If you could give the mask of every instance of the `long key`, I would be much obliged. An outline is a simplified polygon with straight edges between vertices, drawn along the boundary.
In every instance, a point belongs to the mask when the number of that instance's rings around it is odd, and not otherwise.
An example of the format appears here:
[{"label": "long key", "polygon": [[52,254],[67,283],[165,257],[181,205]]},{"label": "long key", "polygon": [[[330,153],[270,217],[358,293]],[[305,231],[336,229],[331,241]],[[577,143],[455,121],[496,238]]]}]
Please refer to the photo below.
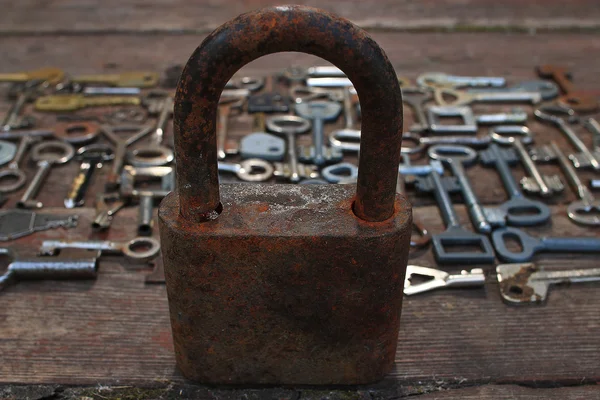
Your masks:
[{"label": "long key", "polygon": [[[32,181],[21,198],[17,203],[17,207],[22,208],[36,208],[38,209],[43,207],[43,203],[34,199],[49,173],[52,166],[57,165],[64,164],[71,160],[74,154],[74,149],[70,144],[60,141],[47,141],[38,144],[33,147],[31,153],[31,160],[37,163],[38,169]],[[58,150],[60,153],[53,154],[48,150]]]},{"label": "long key", "polygon": [[124,105],[140,105],[141,101],[139,97],[131,96],[85,96],[81,94],[65,94],[63,95],[52,95],[42,96],[37,99],[35,103],[35,108],[37,111],[56,112],[63,112],[74,111],[88,107]]},{"label": "long key", "polygon": [[218,119],[217,130],[217,155],[219,160],[224,160],[228,154],[236,154],[239,149],[229,149],[227,145],[228,125],[233,109],[240,110],[243,104],[244,98],[232,98],[221,99],[217,112]]},{"label": "long key", "polygon": [[590,226],[600,226],[600,200],[596,200],[588,188],[582,182],[578,176],[576,171],[556,143],[552,140],[549,153],[555,156],[565,176],[580,200],[576,200],[570,203],[567,208],[567,215],[573,221],[580,224]]},{"label": "long key", "polygon": [[[299,165],[296,148],[296,135],[302,134],[308,132],[311,127],[310,121],[304,118],[296,116],[277,116],[266,119],[266,127],[271,131],[277,134],[285,136],[287,143],[287,166],[285,169],[283,164],[281,165],[282,169],[280,175],[287,178],[289,174],[289,180],[293,183],[299,182],[305,174],[301,174],[299,170]],[[287,170],[288,174],[284,171]]]},{"label": "long key", "polygon": [[592,118],[587,118],[582,124],[591,132],[593,136],[592,141],[593,139],[594,152],[600,153],[600,123],[596,119]]},{"label": "long key", "polygon": [[[469,271],[462,270],[460,274],[450,274],[444,271],[432,268],[413,265],[407,265],[404,287],[404,295],[411,295],[418,294],[441,288],[468,287],[479,287],[484,286],[485,280],[485,276],[482,268],[475,268]],[[414,276],[422,276],[430,279],[420,283],[413,283],[411,280]]]},{"label": "long key", "polygon": [[81,75],[75,76],[70,79],[73,82],[82,83],[107,84],[120,87],[134,87],[147,88],[157,86],[159,79],[159,74],[154,72],[128,72],[130,73],[108,74],[101,74]]},{"label": "long key", "polygon": [[160,250],[160,243],[155,239],[151,237],[138,237],[128,241],[116,241],[100,240],[78,241],[47,240],[43,241],[40,250],[40,254],[47,255],[54,255],[62,249],[79,249],[98,250],[104,253],[112,253],[123,254],[128,260],[140,262],[146,262],[156,257]]},{"label": "long key", "polygon": [[[492,234],[492,240],[498,257],[504,261],[511,262],[527,262],[531,260],[536,253],[545,252],[584,253],[600,253],[600,238],[582,237],[544,237],[536,238],[529,235],[517,228],[509,227],[505,227],[494,231]],[[516,239],[519,243],[522,249],[521,251],[513,251],[509,250],[505,243],[505,239]]]},{"label": "long key", "polygon": [[492,221],[497,225],[502,225],[503,219],[497,217],[491,218],[494,210],[484,208],[479,201],[472,188],[466,175],[465,166],[473,165],[477,159],[477,153],[473,150],[465,146],[449,145],[437,145],[429,148],[428,153],[430,158],[441,161],[450,167],[452,173],[458,180],[461,190],[462,196],[467,208],[471,221],[477,232],[484,233],[489,233],[492,229]]},{"label": "long key", "polygon": [[13,159],[8,166],[0,170],[0,193],[9,193],[19,189],[26,183],[26,175],[19,167],[19,165],[22,161],[30,145],[38,140],[30,136],[23,136],[20,141]]},{"label": "long key", "polygon": [[90,183],[92,175],[96,169],[102,168],[104,162],[114,159],[114,152],[112,148],[103,144],[96,144],[83,147],[78,150],[75,159],[81,161],[78,173],[73,182],[64,202],[65,207],[69,209],[83,206],[85,201],[85,194]]},{"label": "long key", "polygon": [[150,144],[132,150],[128,155],[128,160],[130,164],[136,167],[146,167],[167,165],[174,160],[174,152],[168,147],[162,145],[167,124],[173,112],[174,103],[172,96],[167,96],[158,100],[154,99],[150,100],[145,100],[152,102],[148,106],[149,110],[157,109],[158,113],[158,118],[154,129],[150,137]]},{"label": "long key", "polygon": [[505,77],[480,77],[460,76],[456,76],[443,73],[430,72],[422,74],[417,77],[416,81],[419,86],[432,87],[447,87],[451,88],[468,87],[504,87],[506,83]]},{"label": "long key", "polygon": [[575,90],[569,76],[567,68],[553,65],[543,65],[537,67],[537,72],[540,77],[553,79],[560,87],[565,94],[559,98],[560,102],[580,112],[592,112],[598,109],[598,102],[596,98],[585,93],[584,92]]},{"label": "long key", "polygon": [[[466,264],[493,263],[495,258],[493,249],[489,240],[485,235],[475,233],[467,230],[461,226],[459,218],[453,206],[447,189],[440,174],[436,170],[432,170],[429,176],[417,182],[423,188],[425,186],[433,187],[433,192],[447,229],[444,232],[432,235],[432,243],[434,254],[438,262],[442,264],[451,264],[462,263]],[[483,252],[465,251],[447,251],[445,245],[466,246],[471,246],[478,247]]]},{"label": "long key", "polygon": [[[105,136],[114,144],[115,148],[112,171],[108,176],[105,186],[108,191],[112,191],[118,188],[120,184],[120,178],[127,152],[127,147],[144,137],[148,134],[152,132],[153,126],[149,125],[142,126],[136,125],[122,125],[116,126],[102,125],[101,129]],[[134,132],[134,134],[124,139],[119,136],[117,132]]]},{"label": "long key", "polygon": [[600,153],[590,151],[581,139],[575,133],[564,119],[552,114],[554,112],[558,112],[570,116],[574,115],[573,109],[548,107],[543,107],[534,111],[534,115],[539,119],[554,124],[568,139],[579,152],[578,154],[573,154],[569,156],[573,164],[577,168],[591,168],[596,171],[600,171]]},{"label": "long key", "polygon": [[60,69],[56,68],[40,68],[42,69],[33,70],[25,72],[11,73],[0,73],[0,82],[25,82],[29,81],[38,80],[51,84],[55,84],[60,82],[64,77],[64,71]]},{"label": "long key", "polygon": [[[466,105],[477,102],[506,103],[523,103],[536,104],[542,101],[541,92],[510,91],[496,92],[492,91],[486,92],[479,92],[473,93],[446,88],[442,88],[437,90],[436,100],[439,105],[452,106]],[[444,99],[444,96],[449,96],[456,99],[453,101],[448,101]]]},{"label": "long key", "polygon": [[40,81],[31,81],[24,84],[23,88],[18,93],[17,97],[0,125],[0,131],[6,132],[14,130],[31,128],[35,124],[35,119],[30,116],[22,116],[21,113],[26,104],[35,96]]},{"label": "long key", "polygon": [[523,305],[533,303],[541,304],[546,301],[549,286],[554,284],[567,283],[589,282],[600,281],[600,268],[584,269],[556,270],[547,270],[532,263],[521,263],[517,264],[501,264],[496,267],[497,277],[499,284],[500,292],[504,302],[514,305]]},{"label": "long key", "polygon": [[[527,120],[527,113],[523,110],[519,108],[515,108],[510,112],[474,115],[470,106],[430,106],[427,110],[427,116],[429,123],[431,133],[445,134],[466,133],[476,134],[478,130],[478,125],[520,124],[524,124]],[[445,117],[458,117],[462,119],[463,124],[442,124],[440,119]]]},{"label": "long key", "polygon": [[96,279],[98,266],[97,259],[99,254],[96,252],[77,250],[71,250],[62,252],[56,256],[50,257],[31,257],[23,258],[16,256],[7,248],[0,248],[0,254],[6,254],[13,258],[8,267],[5,274],[0,277],[0,290],[12,283],[22,280],[47,280]]},{"label": "long key", "polygon": [[529,199],[524,196],[512,175],[509,165],[517,162],[517,156],[509,149],[501,149],[497,143],[491,143],[487,150],[480,152],[480,158],[484,166],[491,166],[495,168],[499,174],[508,195],[509,199],[497,208],[503,211],[508,225],[519,226],[529,226],[542,224],[548,221],[551,215],[549,207],[538,201]]},{"label": "long key", "polygon": [[338,117],[342,109],[341,105],[337,102],[323,101],[313,101],[296,104],[295,109],[297,114],[303,117],[313,121],[313,145],[305,151],[303,147],[300,151],[301,160],[311,162],[317,166],[321,166],[329,162],[339,162],[342,158],[342,153],[334,148],[326,148],[324,145],[324,125],[326,122],[333,121]]},{"label": "long key", "polygon": [[[509,125],[490,128],[489,133],[493,140],[501,144],[508,144],[513,146],[517,152],[522,163],[528,175],[520,181],[522,187],[525,192],[530,193],[538,194],[543,197],[549,197],[564,191],[564,186],[558,175],[549,176],[541,174],[524,145],[529,144],[533,141],[530,129],[528,127],[520,125]],[[520,137],[514,136],[519,135]]]},{"label": "long key", "polygon": [[62,215],[38,213],[28,210],[8,209],[10,210],[0,211],[0,241],[7,241],[12,240],[29,235],[35,232],[61,227],[66,228],[76,227],[79,216],[75,215]]}]

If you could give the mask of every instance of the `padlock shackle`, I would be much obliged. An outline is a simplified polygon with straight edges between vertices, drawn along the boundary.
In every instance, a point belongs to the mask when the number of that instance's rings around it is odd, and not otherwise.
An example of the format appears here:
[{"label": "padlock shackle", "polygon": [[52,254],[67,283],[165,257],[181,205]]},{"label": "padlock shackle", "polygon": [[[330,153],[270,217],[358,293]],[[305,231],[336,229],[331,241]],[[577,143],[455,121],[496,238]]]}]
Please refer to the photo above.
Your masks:
[{"label": "padlock shackle", "polygon": [[216,218],[220,212],[216,135],[216,122],[218,103],[222,90],[236,71],[253,60],[272,53],[292,51],[311,54],[327,60],[342,70],[352,82],[358,93],[362,110],[361,145],[357,190],[354,205],[354,214],[361,219],[374,222],[386,220],[393,215],[400,156],[403,118],[400,86],[393,67],[382,49],[365,31],[347,20],[318,9],[302,6],[281,6],[265,8],[244,14],[224,24],[211,33],[193,53],[182,72],[175,97],[174,122],[177,186],[181,217],[194,221],[204,221]]}]

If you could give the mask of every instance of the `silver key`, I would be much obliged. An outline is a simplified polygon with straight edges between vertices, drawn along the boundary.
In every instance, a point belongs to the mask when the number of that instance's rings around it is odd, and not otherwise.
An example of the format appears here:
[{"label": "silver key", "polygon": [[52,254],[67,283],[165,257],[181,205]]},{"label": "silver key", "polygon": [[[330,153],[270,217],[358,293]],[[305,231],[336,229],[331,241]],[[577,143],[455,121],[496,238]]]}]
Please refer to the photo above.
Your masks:
[{"label": "silver key", "polygon": [[524,305],[534,303],[542,303],[546,300],[549,286],[554,284],[567,283],[589,282],[600,281],[600,268],[584,269],[554,270],[547,270],[532,263],[517,263],[513,264],[502,264],[497,266],[496,270],[499,284],[500,292],[504,302],[514,305]]},{"label": "silver key", "polygon": [[296,105],[295,109],[297,114],[303,117],[313,121],[313,145],[309,148],[300,148],[299,154],[300,160],[311,162],[318,166],[321,166],[328,162],[337,162],[342,160],[342,152],[335,148],[326,148],[324,144],[324,125],[326,122],[333,121],[337,118],[342,109],[341,105],[337,102],[323,101],[313,101],[311,102],[304,102]]},{"label": "silver key", "polygon": [[174,151],[162,144],[167,123],[172,115],[174,105],[172,96],[168,96],[158,99],[146,99],[146,102],[156,103],[149,107],[158,109],[158,118],[153,131],[150,135],[150,144],[132,150],[128,155],[128,160],[130,164],[136,167],[146,167],[167,165],[173,161],[174,157]]},{"label": "silver key", "polygon": [[416,81],[419,86],[434,87],[448,87],[452,88],[463,87],[500,87],[505,86],[506,82],[505,78],[501,77],[480,77],[456,76],[443,73],[429,72],[431,73],[425,73],[418,76]]},{"label": "silver key", "polygon": [[[466,287],[475,287],[484,286],[485,280],[485,276],[482,268],[474,268],[469,271],[463,270],[458,274],[451,274],[437,269],[413,265],[407,265],[404,287],[404,295],[411,295],[418,294],[441,288]],[[421,283],[414,283],[410,280],[417,276],[425,277],[429,279]]]},{"label": "silver key", "polygon": [[[446,88],[436,89],[436,100],[439,105],[450,106],[455,106],[466,105],[477,102],[506,103],[523,103],[536,104],[542,102],[542,97],[540,92],[513,91],[493,92],[495,91],[473,93]],[[444,96],[449,96],[456,99],[453,101],[448,101],[444,99]]]},{"label": "silver key", "polygon": [[77,225],[78,215],[61,215],[37,213],[27,210],[10,209],[5,211],[0,211],[0,241],[7,241],[16,239],[33,233],[39,231],[61,227],[70,228]]},{"label": "silver key", "polygon": [[7,131],[31,128],[34,124],[35,121],[33,117],[29,116],[21,116],[21,112],[29,100],[31,100],[39,85],[42,81],[37,80],[35,81],[30,81],[24,84],[23,88],[19,93],[15,101],[12,105],[8,113],[0,124],[0,131]]},{"label": "silver key", "polygon": [[[430,106],[427,110],[427,116],[431,132],[442,134],[467,133],[476,134],[479,125],[517,124],[521,124],[527,122],[527,113],[523,110],[519,108],[514,108],[511,112],[474,115],[470,106]],[[463,124],[441,124],[441,119],[450,117],[454,118],[458,117],[462,119]]]},{"label": "silver key", "polygon": [[239,111],[244,102],[244,98],[237,98],[234,97],[230,98],[221,98],[217,111],[217,117],[218,121],[217,126],[217,156],[219,160],[224,160],[228,154],[236,154],[238,150],[237,148],[233,149],[227,147],[227,140],[229,120],[232,114],[232,110],[236,110]]},{"label": "silver key", "polygon": [[263,182],[268,180],[274,176],[274,168],[272,164],[264,160],[254,158],[256,159],[247,159],[240,162],[241,163],[218,162],[218,168],[219,172],[228,172],[233,173],[241,180],[249,182]]},{"label": "silver key", "polygon": [[[68,143],[60,141],[48,141],[37,144],[33,147],[31,153],[31,159],[38,164],[38,169],[32,181],[21,198],[17,203],[17,207],[22,208],[42,208],[44,204],[34,199],[50,171],[51,167],[54,165],[64,164],[71,160],[74,154],[74,148]],[[48,150],[57,150],[61,152],[57,154],[49,153],[44,153]]]},{"label": "silver key", "polygon": [[303,177],[308,178],[310,177],[315,178],[318,176],[306,176],[306,174],[301,174],[296,147],[296,135],[306,133],[311,127],[310,121],[299,116],[277,116],[266,119],[266,125],[269,130],[277,134],[285,136],[287,144],[287,164],[275,163],[275,174],[276,176],[288,179],[293,183],[299,182]]},{"label": "silver key", "polygon": [[490,128],[489,133],[493,140],[499,143],[512,145],[515,149],[528,175],[519,182],[525,192],[538,194],[543,197],[549,197],[564,191],[564,186],[558,175],[549,176],[541,174],[524,145],[529,144],[533,141],[530,129],[528,127],[519,125],[507,125]]},{"label": "silver key", "polygon": [[284,70],[281,74],[283,78],[293,82],[301,82],[305,80],[310,77],[344,77],[346,76],[344,72],[338,68],[334,66],[314,66],[309,68],[295,67],[290,67]]},{"label": "silver key", "polygon": [[97,275],[98,265],[97,259],[100,253],[80,250],[71,250],[62,252],[56,256],[48,257],[31,257],[23,258],[16,255],[8,248],[0,248],[0,254],[4,254],[9,255],[12,259],[4,275],[0,276],[0,291],[9,284],[14,283],[20,280],[36,280],[95,279]]},{"label": "silver key", "polygon": [[[590,151],[584,143],[571,128],[566,120],[555,115],[553,113],[558,112],[572,117],[575,113],[574,110],[566,108],[547,107],[543,107],[534,111],[534,115],[539,119],[554,124],[568,139],[579,152],[579,153],[570,155],[569,157],[576,168],[591,168],[596,171],[600,171],[600,153],[596,151]],[[531,155],[534,160],[539,157],[536,155]]]},{"label": "silver key", "polygon": [[600,123],[596,119],[592,118],[587,118],[582,124],[592,133],[593,137],[593,142],[594,152],[600,153]]},{"label": "silver key", "polygon": [[138,237],[128,241],[116,241],[100,240],[78,241],[47,240],[43,241],[40,250],[40,254],[47,255],[54,255],[62,249],[78,249],[99,250],[102,254],[107,253],[112,253],[123,254],[128,260],[140,262],[146,262],[156,257],[160,250],[160,244],[158,240],[151,237]]}]

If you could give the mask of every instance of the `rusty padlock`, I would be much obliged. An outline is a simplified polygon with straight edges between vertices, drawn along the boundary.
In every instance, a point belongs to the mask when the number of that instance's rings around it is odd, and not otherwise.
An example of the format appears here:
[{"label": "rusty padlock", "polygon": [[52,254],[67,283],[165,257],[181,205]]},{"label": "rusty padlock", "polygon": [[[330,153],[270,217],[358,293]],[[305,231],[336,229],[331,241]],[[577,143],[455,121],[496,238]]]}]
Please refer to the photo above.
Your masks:
[{"label": "rusty padlock", "polygon": [[[395,71],[382,49],[360,27],[324,11],[302,6],[282,6],[246,13],[214,30],[193,53],[183,71],[175,98],[174,120],[177,169],[177,189],[163,200],[159,213],[163,257],[177,365],[187,378],[205,383],[242,384],[361,384],[380,380],[393,367],[398,337],[403,288],[411,231],[411,206],[396,190],[402,131],[402,98]],[[352,185],[294,185],[224,184],[219,187],[215,128],[218,102],[223,87],[240,67],[261,56],[282,51],[304,52],[321,57],[343,70],[354,84],[362,106],[362,147],[356,191]]]}]

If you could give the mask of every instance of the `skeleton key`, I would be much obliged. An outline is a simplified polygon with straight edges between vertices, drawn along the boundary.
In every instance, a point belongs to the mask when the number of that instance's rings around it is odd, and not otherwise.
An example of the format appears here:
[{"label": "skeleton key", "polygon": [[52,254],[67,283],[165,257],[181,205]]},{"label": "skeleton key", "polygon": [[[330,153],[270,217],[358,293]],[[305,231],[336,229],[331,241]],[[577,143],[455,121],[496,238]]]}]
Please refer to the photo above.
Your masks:
[{"label": "skeleton key", "polygon": [[583,123],[587,130],[591,132],[593,136],[593,142],[594,152],[600,154],[600,123],[596,119],[592,118],[587,118]]},{"label": "skeleton key", "polygon": [[318,177],[317,167],[309,166],[303,164],[299,164],[298,159],[296,145],[296,136],[307,132],[311,127],[310,121],[304,118],[297,116],[275,116],[266,120],[266,125],[269,130],[277,134],[282,135],[286,138],[287,146],[287,163],[275,163],[275,176],[287,179],[294,183],[298,183],[303,178],[314,178]]},{"label": "skeleton key", "polygon": [[139,97],[131,96],[85,96],[81,94],[65,94],[63,95],[54,95],[42,96],[37,99],[35,103],[35,108],[37,111],[52,112],[60,112],[75,111],[82,108],[104,106],[127,105],[140,105],[141,101]]},{"label": "skeleton key", "polygon": [[418,88],[404,88],[402,91],[402,101],[412,109],[414,114],[415,124],[410,129],[410,131],[425,132],[430,130],[430,121],[426,116],[424,104],[432,100],[433,98],[431,91]]},{"label": "skeleton key", "polygon": [[[524,144],[530,144],[532,141],[531,133],[528,127],[519,125],[507,125],[490,128],[489,133],[493,140],[501,144],[509,144],[513,146],[517,152],[528,175],[519,182],[525,192],[538,194],[543,197],[549,197],[564,191],[564,186],[558,175],[546,176],[548,175],[542,175],[531,158]],[[520,138],[514,135],[517,134],[523,138]]]},{"label": "skeleton key", "polygon": [[536,68],[538,75],[543,78],[550,78],[554,80],[565,94],[558,99],[564,105],[572,108],[580,112],[592,112],[598,109],[598,103],[597,99],[584,93],[584,92],[575,90],[570,78],[567,68],[553,65],[543,65]]},{"label": "skeleton key", "polygon": [[419,75],[416,81],[419,86],[439,88],[438,87],[454,88],[465,87],[500,87],[505,86],[506,82],[505,78],[501,77],[479,77],[459,76],[455,76],[443,73],[430,72],[432,73],[426,73]]},{"label": "skeleton key", "polygon": [[154,99],[145,101],[150,101],[152,105],[147,108],[152,109],[157,109],[158,117],[155,127],[150,137],[151,144],[139,147],[131,151],[128,155],[128,160],[131,165],[138,167],[159,166],[169,164],[174,158],[174,152],[168,147],[162,145],[165,130],[168,122],[173,112],[173,97],[167,96],[159,100]]},{"label": "skeleton key", "polygon": [[[600,171],[600,154],[597,152],[590,151],[581,139],[575,133],[564,119],[552,114],[553,113],[558,112],[570,116],[574,116],[574,110],[567,108],[558,108],[549,106],[540,108],[534,111],[534,115],[540,120],[552,123],[564,134],[579,152],[578,154],[573,154],[569,156],[573,164],[577,168],[591,168],[596,171]],[[540,157],[536,154],[532,154],[532,158],[536,161]]]},{"label": "skeleton key", "polygon": [[0,211],[0,241],[8,241],[29,235],[35,232],[61,227],[66,228],[76,227],[79,216],[75,215],[62,215],[38,213],[28,210],[9,209],[11,210]]},{"label": "skeleton key", "polygon": [[[453,105],[453,106],[466,105],[476,102],[507,103],[523,103],[536,104],[542,101],[542,97],[540,92],[529,92],[517,90],[513,91],[505,91],[499,92],[495,91],[483,92],[485,91],[471,93],[471,92],[460,91],[448,88],[441,88],[436,90],[435,96],[436,102],[440,105],[448,106]],[[444,99],[444,95],[445,95],[455,98],[455,100],[449,102]]]},{"label": "skeleton key", "polygon": [[335,121],[343,108],[338,102],[322,101],[312,101],[297,104],[295,109],[297,114],[305,118],[313,121],[313,145],[309,148],[305,147],[301,147],[299,153],[300,159],[305,162],[311,162],[317,166],[321,166],[327,163],[335,163],[341,161],[343,156],[339,149],[331,147],[325,147],[324,142],[324,125],[326,122]]},{"label": "skeleton key", "polygon": [[16,73],[0,73],[0,82],[24,82],[36,80],[46,82],[49,84],[56,84],[63,80],[65,74],[61,69],[55,68],[41,68],[41,69],[24,72]]},{"label": "skeleton key", "polygon": [[100,84],[107,84],[112,86],[125,87],[134,87],[147,88],[157,86],[159,79],[159,74],[154,72],[128,72],[130,73],[110,74],[101,74],[81,75],[75,76],[70,79],[72,82],[89,84],[89,83]]},{"label": "skeleton key", "polygon": [[0,125],[0,131],[7,132],[13,130],[32,128],[36,120],[31,116],[21,116],[21,112],[26,104],[35,96],[41,81],[30,81],[19,87],[22,88],[17,91],[17,97]]},{"label": "skeleton key", "polygon": [[600,226],[600,200],[596,200],[587,187],[580,180],[571,164],[554,141],[552,141],[549,148],[543,150],[546,156],[546,160],[557,160],[567,179],[580,200],[576,200],[569,204],[567,208],[567,214],[570,219],[575,222],[583,225],[594,226]]},{"label": "skeleton key", "polygon": [[[498,256],[501,260],[509,262],[527,262],[531,260],[536,253],[543,252],[589,253],[600,253],[600,238],[588,237],[546,237],[536,238],[527,234],[520,229],[511,227],[505,227],[495,230],[492,234],[492,240]],[[513,251],[509,250],[505,243],[506,238],[511,238],[517,240],[521,246],[521,251]]]},{"label": "skeleton key", "polygon": [[230,117],[232,114],[232,109],[240,111],[245,99],[232,97],[230,98],[221,98],[218,108],[217,115],[218,120],[217,127],[217,155],[219,160],[224,160],[228,154],[236,154],[239,150],[236,148],[227,148],[227,142],[228,126]]},{"label": "skeleton key", "polygon": [[[74,149],[70,144],[60,141],[45,141],[34,146],[31,151],[31,160],[37,163],[38,169],[33,179],[23,195],[17,204],[18,208],[43,208],[43,203],[34,199],[49,173],[52,166],[57,165],[64,164],[71,160],[74,154]],[[59,153],[48,152],[48,150],[58,150]]]},{"label": "skeleton key", "polygon": [[505,303],[515,305],[522,305],[534,303],[541,304],[546,300],[549,286],[554,284],[567,283],[589,282],[600,281],[600,268],[586,269],[554,270],[547,270],[532,263],[520,263],[518,264],[501,264],[496,267],[497,277],[502,298]]},{"label": "skeleton key", "polygon": [[87,189],[90,183],[93,172],[97,169],[101,168],[104,162],[114,159],[114,153],[111,147],[103,144],[95,144],[80,148],[77,152],[75,159],[81,161],[78,174],[75,178],[69,191],[64,201],[65,208],[69,208],[79,207],[84,205],[85,195]]},{"label": "skeleton key", "polygon": [[151,260],[157,256],[160,250],[160,243],[155,239],[151,237],[138,237],[128,241],[116,241],[100,240],[78,241],[47,240],[43,241],[40,250],[40,254],[45,255],[53,255],[57,253],[62,249],[80,249],[97,250],[108,253],[118,253],[123,254],[129,261],[144,262]]},{"label": "skeleton key", "polygon": [[[411,295],[418,294],[440,288],[469,287],[477,287],[484,286],[485,280],[485,276],[482,268],[475,268],[469,271],[462,270],[460,274],[450,274],[444,271],[436,269],[413,265],[408,265],[405,278],[404,289],[404,295]],[[419,276],[431,278],[421,283],[413,283],[411,280],[415,276]]]}]

